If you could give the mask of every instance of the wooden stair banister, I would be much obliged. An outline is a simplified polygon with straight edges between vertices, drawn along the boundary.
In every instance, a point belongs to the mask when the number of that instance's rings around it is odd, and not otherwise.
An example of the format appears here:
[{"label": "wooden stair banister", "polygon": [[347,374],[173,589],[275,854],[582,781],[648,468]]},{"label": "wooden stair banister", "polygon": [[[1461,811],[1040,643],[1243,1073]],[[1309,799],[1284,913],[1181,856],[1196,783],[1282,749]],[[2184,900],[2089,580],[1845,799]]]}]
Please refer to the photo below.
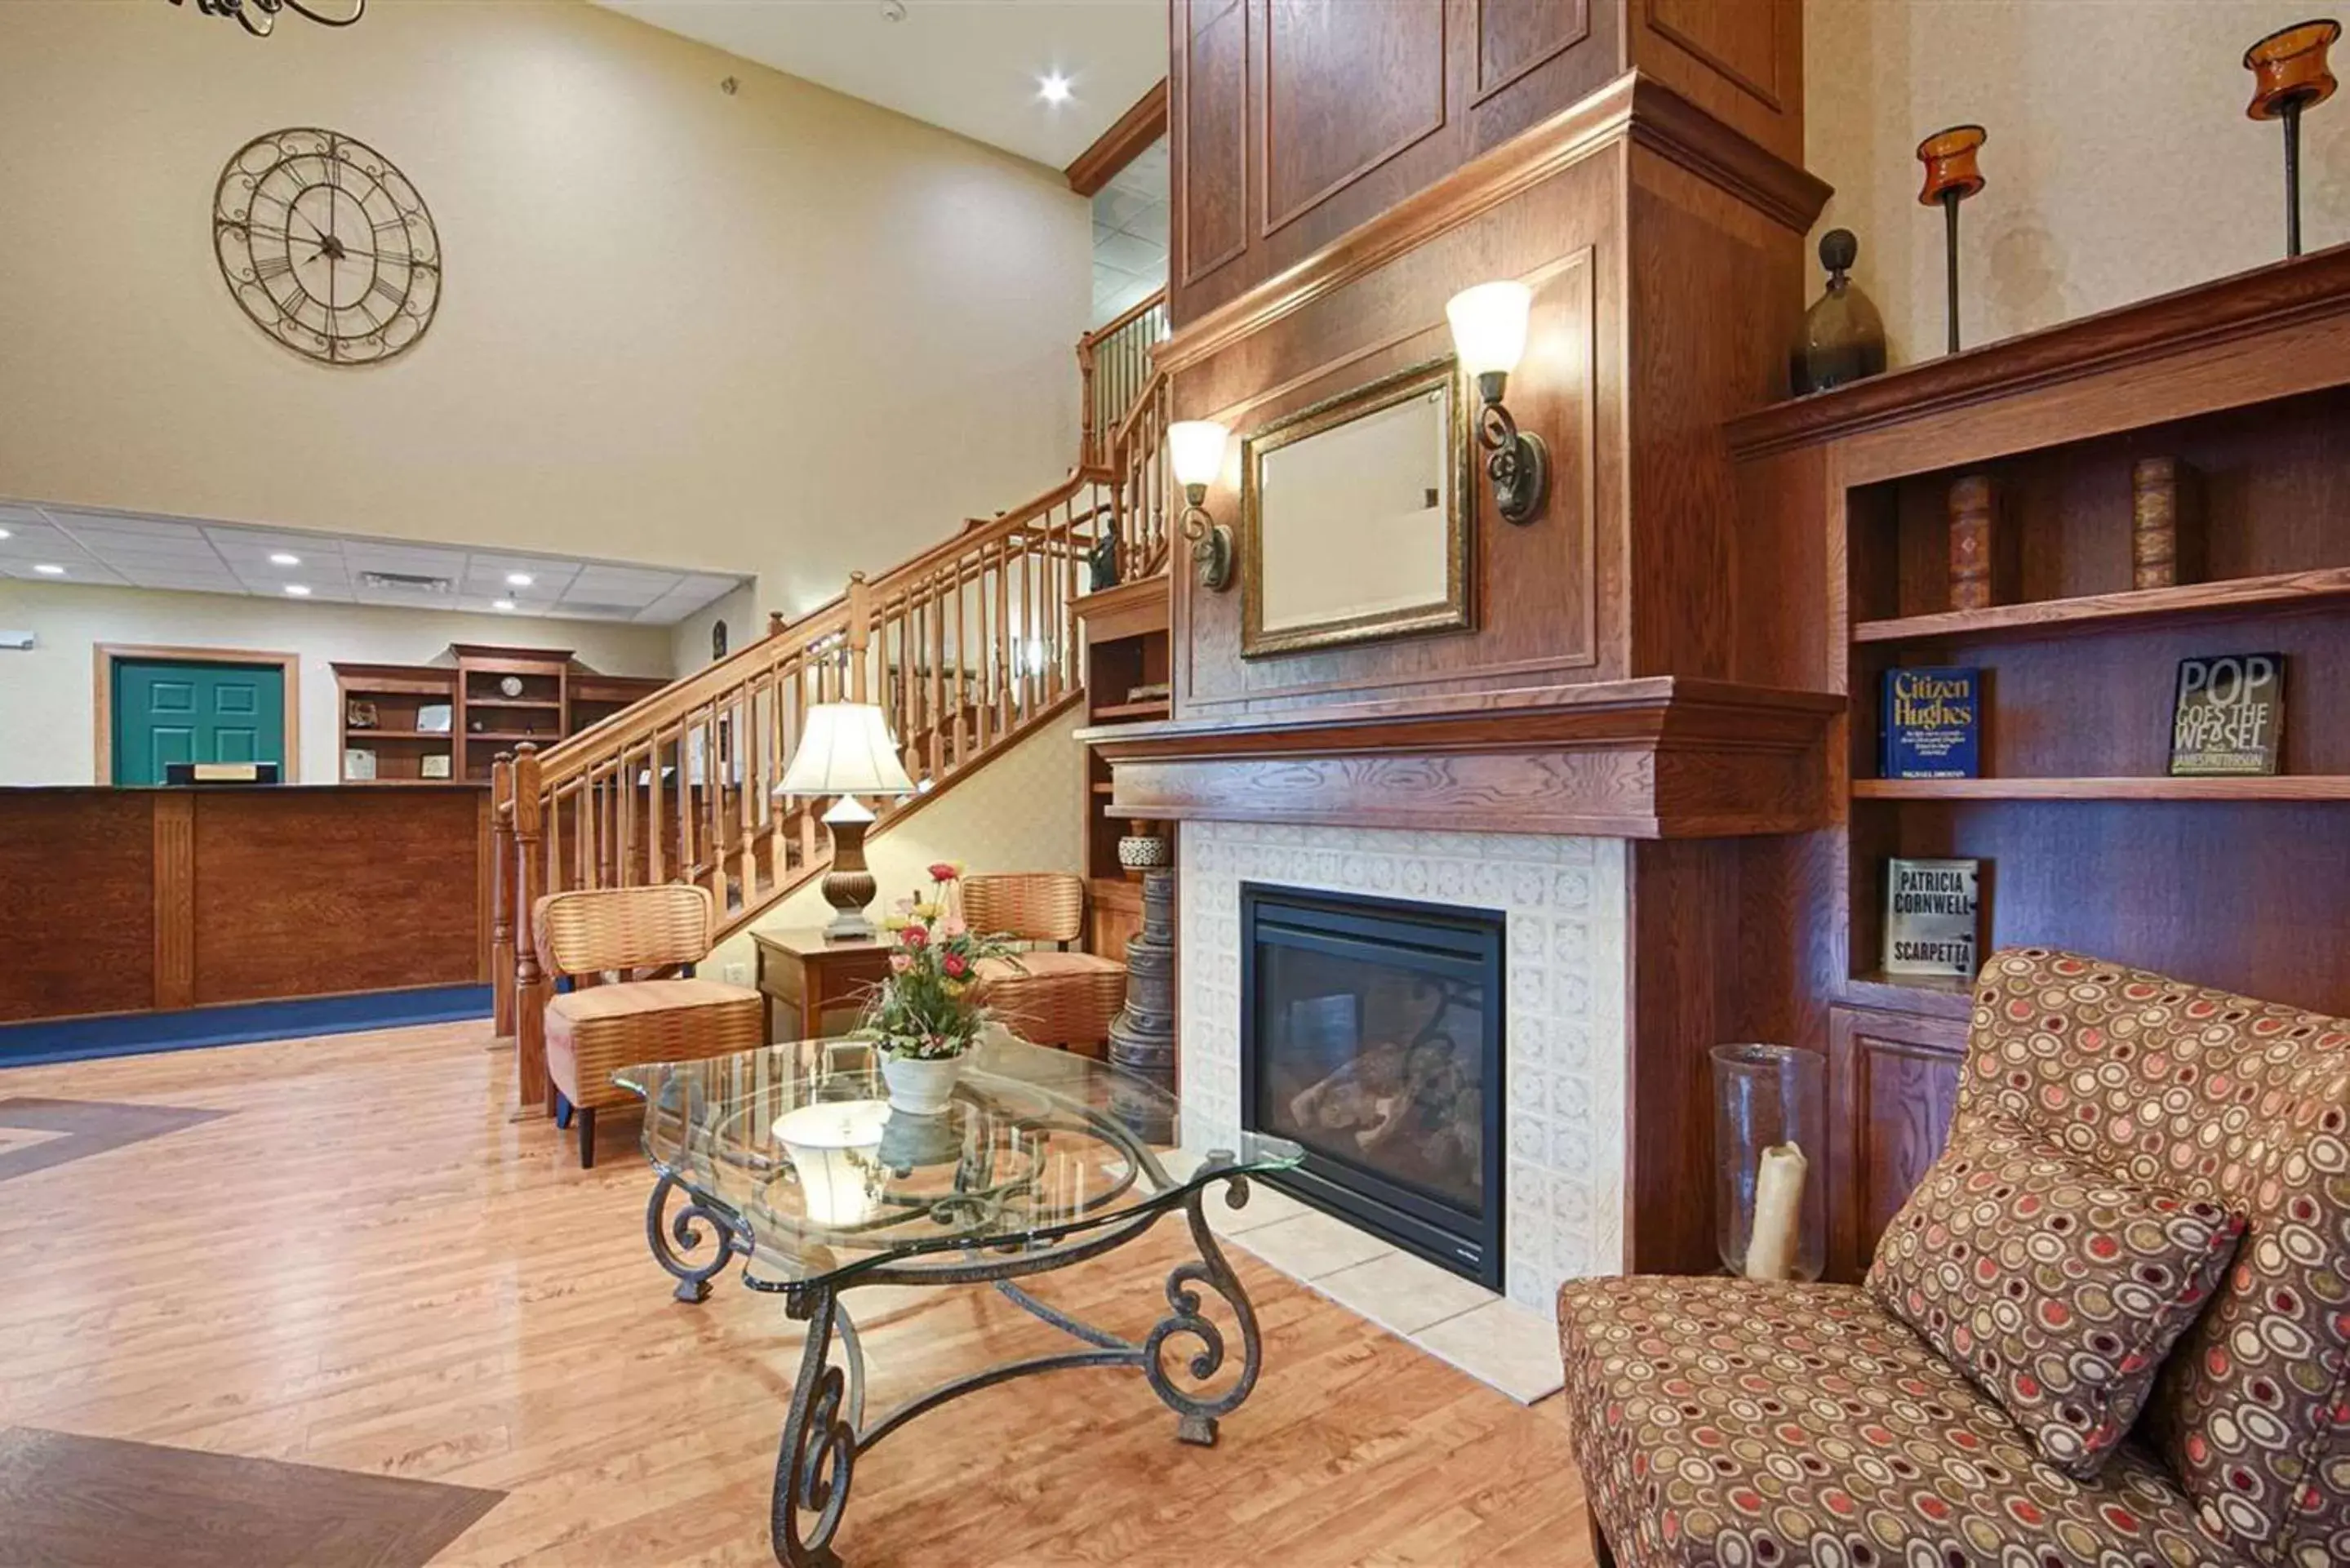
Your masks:
[{"label": "wooden stair banister", "polygon": [[[498,1026],[516,1040],[520,1102],[530,1109],[546,1103],[542,1011],[551,986],[537,959],[533,904],[549,891],[688,881],[708,888],[717,902],[720,939],[745,927],[830,862],[823,802],[775,794],[814,703],[840,701],[879,703],[920,793],[907,802],[878,802],[876,832],[1067,710],[1079,695],[1081,643],[1073,614],[1098,545],[1112,539],[1119,581],[1164,568],[1166,553],[1163,456],[1166,381],[1145,359],[1140,373],[1111,382],[1120,400],[1087,442],[1086,460],[1057,484],[993,518],[965,526],[875,578],[854,573],[841,595],[793,619],[771,618],[768,635],[543,752],[526,742],[493,765],[493,949]],[[1107,327],[1136,339],[1141,310]]]}]

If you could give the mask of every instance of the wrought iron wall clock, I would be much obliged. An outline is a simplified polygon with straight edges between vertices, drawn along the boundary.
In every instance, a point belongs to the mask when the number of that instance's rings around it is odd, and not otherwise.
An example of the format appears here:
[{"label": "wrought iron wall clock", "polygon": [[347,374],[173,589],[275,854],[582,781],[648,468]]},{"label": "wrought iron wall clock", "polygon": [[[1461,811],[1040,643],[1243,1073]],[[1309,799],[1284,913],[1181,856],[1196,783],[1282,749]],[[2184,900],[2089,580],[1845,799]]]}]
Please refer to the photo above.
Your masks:
[{"label": "wrought iron wall clock", "polygon": [[434,225],[419,192],[391,162],[366,144],[331,130],[296,127],[256,137],[227,161],[215,192],[215,254],[231,294],[252,320],[282,344],[309,358],[337,365],[377,364],[419,342],[431,324],[441,294],[442,255]]}]

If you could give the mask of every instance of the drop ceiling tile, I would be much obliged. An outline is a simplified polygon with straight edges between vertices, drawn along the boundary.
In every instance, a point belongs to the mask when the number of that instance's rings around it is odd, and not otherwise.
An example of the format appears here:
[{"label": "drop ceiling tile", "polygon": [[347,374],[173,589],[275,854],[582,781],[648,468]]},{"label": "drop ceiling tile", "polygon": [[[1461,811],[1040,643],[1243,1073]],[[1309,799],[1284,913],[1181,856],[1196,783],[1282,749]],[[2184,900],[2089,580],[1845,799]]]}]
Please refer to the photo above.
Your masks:
[{"label": "drop ceiling tile", "polygon": [[76,533],[85,529],[119,535],[143,535],[155,537],[182,538],[194,535],[201,537],[201,531],[192,524],[173,519],[146,517],[134,514],[92,512],[68,508],[45,507],[46,514],[60,526]]},{"label": "drop ceiling tile", "polygon": [[[670,624],[726,594],[748,579],[619,563],[590,563],[548,556],[289,532],[264,527],[0,502],[0,576],[62,585],[119,583],[151,588],[285,598],[288,582],[309,587],[301,603],[357,603],[421,609]],[[450,591],[370,587],[359,581],[365,571],[445,578]],[[511,571],[527,572],[536,579],[528,588],[515,588],[504,580]],[[31,570],[39,562],[66,566],[68,575],[52,578]],[[294,566],[274,566],[267,557],[279,551],[301,557]],[[517,610],[500,613],[492,607],[498,598],[517,600]]]},{"label": "drop ceiling tile", "polygon": [[1155,273],[1163,275],[1167,263],[1166,247],[1129,234],[1121,233],[1108,237],[1095,248],[1096,262],[1139,275]]}]

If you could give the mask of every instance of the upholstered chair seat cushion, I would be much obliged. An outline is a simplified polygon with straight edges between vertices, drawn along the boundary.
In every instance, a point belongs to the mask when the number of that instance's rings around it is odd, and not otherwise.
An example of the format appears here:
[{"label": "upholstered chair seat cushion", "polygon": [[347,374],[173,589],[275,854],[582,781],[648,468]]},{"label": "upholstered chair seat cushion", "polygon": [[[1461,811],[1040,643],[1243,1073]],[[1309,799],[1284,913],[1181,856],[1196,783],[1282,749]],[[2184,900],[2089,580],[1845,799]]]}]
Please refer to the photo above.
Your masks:
[{"label": "upholstered chair seat cushion", "polygon": [[2171,1347],[2202,1311],[2241,1235],[2242,1220],[2212,1202],[2134,1188],[2066,1156],[2030,1130],[2002,1117],[1986,1116],[1959,1128],[1883,1234],[1866,1283],[1872,1295],[1999,1404],[2052,1463],[2080,1480],[2094,1476],[2138,1416]]},{"label": "upholstered chair seat cushion", "polygon": [[756,990],[699,979],[672,979],[591,985],[551,998],[545,1012],[548,1075],[574,1106],[590,1108],[633,1103],[634,1096],[613,1083],[612,1075],[623,1067],[651,1061],[698,1060],[763,1045],[765,1011]]},{"label": "upholstered chair seat cushion", "polygon": [[2239,1548],[2208,1530],[2152,1453],[2124,1441],[2094,1480],[2081,1480],[2047,1463],[2006,1414],[1858,1286],[1760,1282],[1724,1278],[1644,1277],[1569,1282],[1559,1296],[1566,1412],[1590,1503],[1622,1568],[2174,1568],[2251,1562]]},{"label": "upholstered chair seat cushion", "polygon": [[1039,1043],[1094,1044],[1107,1040],[1108,1028],[1124,1004],[1128,974],[1123,964],[1088,953],[1041,950],[1020,952],[1015,960],[988,959],[979,962],[975,995],[1017,1034]]}]

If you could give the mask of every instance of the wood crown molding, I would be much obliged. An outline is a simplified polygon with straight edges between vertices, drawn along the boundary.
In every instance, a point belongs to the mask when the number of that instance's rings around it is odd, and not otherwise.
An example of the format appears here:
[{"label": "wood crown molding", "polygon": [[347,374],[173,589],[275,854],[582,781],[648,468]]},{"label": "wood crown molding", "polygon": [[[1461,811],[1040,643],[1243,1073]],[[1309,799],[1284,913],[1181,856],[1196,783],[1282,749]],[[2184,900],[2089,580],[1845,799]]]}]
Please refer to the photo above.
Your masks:
[{"label": "wood crown molding", "polygon": [[1063,171],[1072,192],[1091,199],[1129,163],[1167,131],[1169,125],[1169,81],[1163,77]]},{"label": "wood crown molding", "polygon": [[2248,334],[2296,327],[2330,317],[2350,315],[2350,244],[2343,244],[1949,356],[1918,363],[1821,394],[1775,404],[1731,421],[1724,428],[1734,457],[1746,460],[1801,445],[1819,443],[2043,388],[2103,377],[2131,365],[2152,362]]},{"label": "wood crown molding", "polygon": [[1629,837],[1717,836],[1797,831],[1823,825],[1829,805],[1824,740],[1843,697],[1671,676],[1409,701],[1322,705],[1309,712],[1093,727],[1077,732],[1113,766],[1112,815],[1156,819],[1203,818],[1458,830],[1581,833]]},{"label": "wood crown molding", "polygon": [[1806,232],[1831,192],[1826,184],[1780,159],[1638,70],[1627,72],[1576,103],[1481,155],[1283,272],[1176,328],[1154,351],[1154,365],[1170,375],[1203,361],[1224,349],[1627,137],[1707,179],[1792,228]]}]

